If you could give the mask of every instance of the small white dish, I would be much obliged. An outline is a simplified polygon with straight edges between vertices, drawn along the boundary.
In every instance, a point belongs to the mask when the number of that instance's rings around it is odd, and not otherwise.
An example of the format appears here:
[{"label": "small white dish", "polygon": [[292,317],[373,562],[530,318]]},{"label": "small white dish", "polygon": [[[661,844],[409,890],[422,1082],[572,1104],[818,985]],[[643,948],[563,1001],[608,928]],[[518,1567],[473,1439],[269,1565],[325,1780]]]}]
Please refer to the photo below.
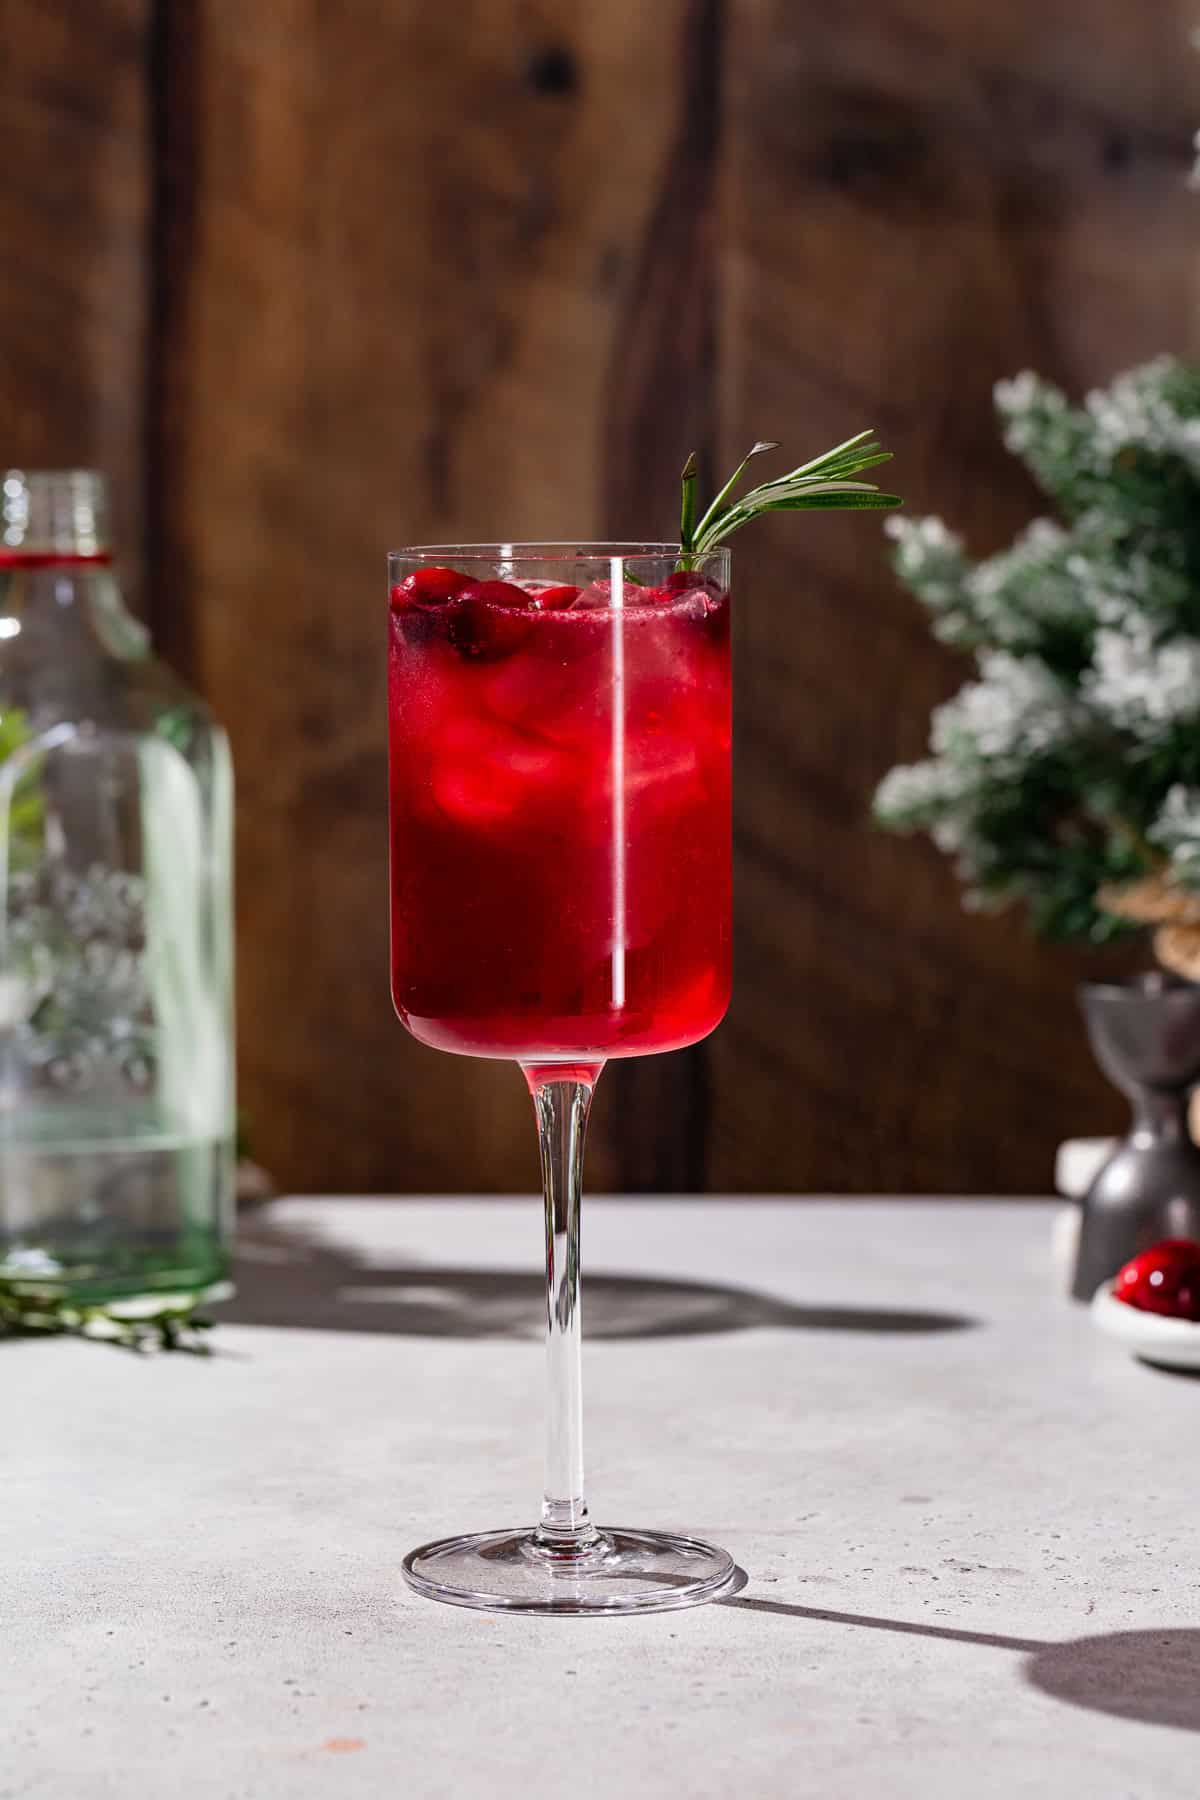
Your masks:
[{"label": "small white dish", "polygon": [[1099,1328],[1122,1343],[1141,1360],[1173,1369],[1200,1370],[1200,1323],[1164,1316],[1139,1309],[1115,1298],[1115,1283],[1109,1282],[1099,1288],[1091,1304],[1092,1318]]},{"label": "small white dish", "polygon": [[1055,1161],[1055,1185],[1057,1193],[1071,1200],[1081,1200],[1087,1192],[1095,1177],[1117,1147],[1119,1139],[1110,1138],[1081,1138],[1065,1140],[1058,1145]]}]

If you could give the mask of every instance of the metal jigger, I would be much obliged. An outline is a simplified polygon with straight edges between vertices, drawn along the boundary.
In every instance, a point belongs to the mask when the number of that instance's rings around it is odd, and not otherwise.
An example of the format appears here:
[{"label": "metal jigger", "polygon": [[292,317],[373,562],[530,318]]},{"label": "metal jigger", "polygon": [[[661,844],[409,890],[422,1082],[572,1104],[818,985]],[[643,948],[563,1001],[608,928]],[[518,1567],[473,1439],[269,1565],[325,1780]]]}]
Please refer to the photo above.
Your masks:
[{"label": "metal jigger", "polygon": [[1200,1081],[1200,986],[1157,971],[1126,982],[1085,984],[1079,994],[1095,1057],[1110,1080],[1129,1098],[1133,1109],[1133,1127],[1096,1175],[1084,1199],[1073,1295],[1086,1301],[1134,1255],[1164,1238],[1200,1238],[1200,1152],[1187,1131],[1188,1092]]}]

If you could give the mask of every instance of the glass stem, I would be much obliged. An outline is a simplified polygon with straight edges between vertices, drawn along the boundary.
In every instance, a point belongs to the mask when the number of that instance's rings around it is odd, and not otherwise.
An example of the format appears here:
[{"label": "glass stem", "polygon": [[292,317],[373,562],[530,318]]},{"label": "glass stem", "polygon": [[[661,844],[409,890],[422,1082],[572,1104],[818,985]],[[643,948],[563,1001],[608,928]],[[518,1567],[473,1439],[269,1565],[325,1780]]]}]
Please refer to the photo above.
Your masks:
[{"label": "glass stem", "polygon": [[580,1218],[585,1134],[593,1089],[602,1064],[524,1067],[534,1104],[538,1129],[545,1208],[547,1327],[547,1376],[544,1498],[535,1540],[544,1551],[569,1556],[589,1549],[599,1537],[584,1499],[581,1370]]}]

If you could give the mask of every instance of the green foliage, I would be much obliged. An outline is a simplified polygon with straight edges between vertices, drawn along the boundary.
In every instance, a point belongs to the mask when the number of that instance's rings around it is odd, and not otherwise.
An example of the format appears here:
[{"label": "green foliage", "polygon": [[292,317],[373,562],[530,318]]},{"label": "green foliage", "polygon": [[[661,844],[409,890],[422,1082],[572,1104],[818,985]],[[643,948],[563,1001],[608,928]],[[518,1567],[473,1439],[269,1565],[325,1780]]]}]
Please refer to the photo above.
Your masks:
[{"label": "green foliage", "polygon": [[1024,901],[1036,930],[1053,937],[1105,941],[1130,927],[1098,903],[1100,888],[1129,882],[1164,866],[1178,885],[1200,887],[1200,367],[1162,358],[1127,373],[1074,408],[1059,391],[1028,372],[996,389],[1006,439],[1060,510],[1062,522],[1038,519],[1004,553],[976,563],[939,519],[891,521],[897,573],[929,611],[936,635],[975,657],[976,676],[932,716],[929,760],[891,771],[876,794],[875,815],[894,830],[928,830],[941,848],[955,856],[973,906]]},{"label": "green foliage", "polygon": [[158,1349],[207,1354],[208,1346],[199,1335],[211,1329],[212,1321],[196,1313],[196,1302],[181,1299],[161,1304],[146,1301],[102,1304],[76,1300],[42,1289],[0,1281],[0,1337],[68,1334],[107,1342],[136,1351]]},{"label": "green foliage", "polygon": [[[18,774],[13,784],[8,807],[8,859],[10,872],[20,872],[33,866],[41,852],[44,822],[44,802],[40,778],[40,758],[35,757]],[[32,734],[27,714],[23,709],[12,707],[0,714],[0,765],[31,741]]]},{"label": "green foliage", "polygon": [[875,484],[856,480],[856,476],[891,459],[891,453],[883,451],[871,431],[865,431],[782,476],[751,489],[736,501],[733,496],[752,459],[780,448],[777,443],[764,441],[755,444],[697,523],[697,462],[693,452],[682,473],[681,550],[684,559],[712,550],[756,518],[769,511],[893,508],[902,504],[898,496],[879,492]]}]

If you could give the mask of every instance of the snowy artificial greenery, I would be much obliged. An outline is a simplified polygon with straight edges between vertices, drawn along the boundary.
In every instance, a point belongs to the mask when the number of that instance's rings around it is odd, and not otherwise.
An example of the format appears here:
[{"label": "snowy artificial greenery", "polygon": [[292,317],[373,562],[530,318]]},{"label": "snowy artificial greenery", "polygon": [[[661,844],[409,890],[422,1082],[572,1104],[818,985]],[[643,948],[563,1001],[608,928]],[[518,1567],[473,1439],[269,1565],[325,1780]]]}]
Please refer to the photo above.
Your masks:
[{"label": "snowy artificial greenery", "polygon": [[976,676],[932,715],[929,760],[892,770],[875,795],[876,817],[898,831],[927,830],[942,850],[955,856],[970,905],[996,907],[1023,900],[1037,929],[1052,937],[1104,941],[1140,922],[1185,922],[1200,957],[1200,816],[1200,368],[1165,356],[1124,374],[1076,408],[1055,388],[1028,372],[996,387],[1007,447],[1025,461],[1062,520],[1038,519],[1001,554],[973,563],[957,537],[938,518],[890,520],[897,571],[930,612],[936,635],[975,658]]}]

